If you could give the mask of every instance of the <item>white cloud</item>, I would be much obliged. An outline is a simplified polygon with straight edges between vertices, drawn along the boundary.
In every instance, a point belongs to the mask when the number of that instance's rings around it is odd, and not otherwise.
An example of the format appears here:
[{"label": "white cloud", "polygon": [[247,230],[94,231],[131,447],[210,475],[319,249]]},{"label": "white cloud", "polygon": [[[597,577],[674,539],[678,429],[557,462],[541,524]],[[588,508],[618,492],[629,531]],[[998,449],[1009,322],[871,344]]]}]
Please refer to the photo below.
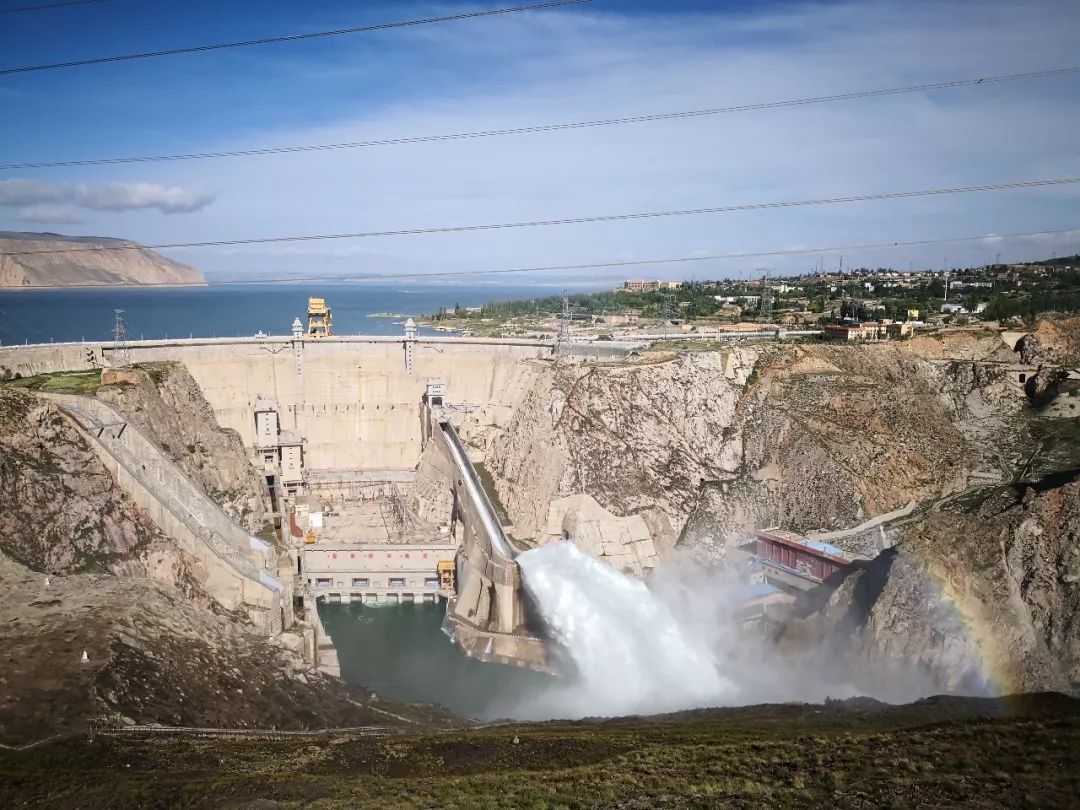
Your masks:
[{"label": "white cloud", "polygon": [[[210,204],[217,196],[213,193],[192,191],[177,187],[168,187],[147,183],[52,183],[28,179],[0,179],[0,206],[24,208],[44,204],[62,204],[91,210],[115,212],[152,208],[166,214],[189,213],[200,210]],[[21,219],[33,213],[31,209],[20,212]]]}]

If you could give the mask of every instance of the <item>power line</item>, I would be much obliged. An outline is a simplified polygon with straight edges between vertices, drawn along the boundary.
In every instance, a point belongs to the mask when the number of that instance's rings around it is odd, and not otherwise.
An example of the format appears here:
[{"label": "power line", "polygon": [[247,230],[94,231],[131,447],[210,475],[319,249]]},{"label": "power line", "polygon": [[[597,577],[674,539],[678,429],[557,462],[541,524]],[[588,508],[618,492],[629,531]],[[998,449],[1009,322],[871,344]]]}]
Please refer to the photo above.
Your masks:
[{"label": "power line", "polygon": [[553,265],[487,270],[464,270],[387,274],[383,273],[354,275],[287,277],[248,279],[220,283],[236,284],[283,283],[293,282],[385,280],[456,276],[496,275],[644,266],[725,260],[872,250],[998,239],[999,240],[1033,236],[1080,233],[1080,225],[1066,228],[970,236],[931,238],[927,239],[784,249],[768,251],[738,252],[684,257],[610,261],[563,265]]},{"label": "power line", "polygon": [[288,146],[194,153],[0,164],[0,170],[13,170],[151,162],[177,161],[274,155],[303,152],[327,151],[528,134],[701,117],[717,115],[896,95],[1066,75],[1080,72],[1080,65],[1056,69],[838,94],[704,109],[512,128],[339,143]]},{"label": "power line", "polygon": [[1058,178],[1051,179],[1005,182],[963,187],[856,195],[804,200],[738,204],[703,208],[631,213],[504,223],[402,229],[382,231],[215,240],[147,245],[134,243],[111,246],[89,246],[36,251],[2,252],[0,256],[14,256],[151,249],[166,249],[318,241],[364,238],[498,230],[685,216],[775,209],[958,194],[1000,190],[1045,187],[1080,183],[1080,178]]},{"label": "power line", "polygon": [[351,34],[364,33],[485,17],[588,3],[592,0],[552,0],[544,3],[456,14],[452,15],[315,32],[288,35],[233,42],[110,56],[48,64],[14,67],[0,70],[0,76],[100,64],[227,49],[299,41]]},{"label": "power line", "polygon": [[7,14],[47,10],[67,7],[96,4],[109,1],[107,0],[68,0],[65,2],[58,2],[25,6],[9,8],[0,8],[0,14]]}]

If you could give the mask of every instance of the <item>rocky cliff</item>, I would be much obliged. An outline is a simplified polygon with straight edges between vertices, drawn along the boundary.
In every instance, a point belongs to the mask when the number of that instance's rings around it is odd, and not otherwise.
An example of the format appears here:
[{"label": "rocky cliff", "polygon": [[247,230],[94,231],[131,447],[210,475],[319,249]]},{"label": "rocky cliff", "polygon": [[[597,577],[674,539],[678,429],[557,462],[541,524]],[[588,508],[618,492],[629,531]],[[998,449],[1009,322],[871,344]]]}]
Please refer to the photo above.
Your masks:
[{"label": "rocky cliff", "polygon": [[997,335],[990,333],[863,346],[762,344],[721,351],[649,354],[640,361],[614,366],[553,366],[540,375],[508,429],[493,441],[488,460],[500,495],[520,536],[550,537],[549,517],[557,501],[579,494],[589,495],[614,516],[640,515],[661,555],[681,537],[684,544],[739,537],[756,527],[778,524],[797,531],[844,528],[905,505],[963,490],[971,481],[1004,480],[1021,464],[1030,441],[1022,416],[1028,406],[1022,385],[992,359],[1011,360],[1014,356]]},{"label": "rocky cliff", "polygon": [[120,239],[89,237],[71,237],[47,233],[0,232],[0,288],[136,285],[203,285],[207,281],[200,271],[167,258],[134,242]]},{"label": "rocky cliff", "polygon": [[160,447],[216,502],[237,522],[254,532],[264,528],[267,518],[267,488],[259,472],[252,465],[238,433],[219,427],[213,411],[196,382],[182,363],[161,362],[106,373],[96,396],[114,407],[135,424]]},{"label": "rocky cliff", "polygon": [[147,576],[181,588],[193,598],[202,596],[190,562],[138,509],[118,488],[114,479],[71,424],[51,405],[21,390],[0,388],[0,551],[33,570],[53,574],[95,572]]},{"label": "rocky cliff", "polygon": [[1015,347],[1024,362],[1035,364],[1055,364],[1076,368],[1080,367],[1080,317],[1062,317],[1055,319],[1045,319],[1039,322],[1035,330],[1023,336]]},{"label": "rocky cliff", "polygon": [[806,600],[805,615],[780,630],[780,647],[805,649],[814,666],[828,665],[834,678],[877,694],[890,685],[895,699],[942,691],[986,693],[1052,690],[1076,693],[1080,688],[1080,483],[987,488],[902,526],[896,546],[858,567],[831,592],[823,587],[824,604],[813,606],[814,594]]}]

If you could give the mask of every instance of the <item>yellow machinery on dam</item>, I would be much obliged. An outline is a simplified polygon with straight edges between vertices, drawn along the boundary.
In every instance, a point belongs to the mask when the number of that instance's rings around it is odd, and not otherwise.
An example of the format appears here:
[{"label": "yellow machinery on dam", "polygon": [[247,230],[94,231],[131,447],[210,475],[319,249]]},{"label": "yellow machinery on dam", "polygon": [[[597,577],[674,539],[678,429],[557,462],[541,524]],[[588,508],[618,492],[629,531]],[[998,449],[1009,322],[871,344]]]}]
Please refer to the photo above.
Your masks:
[{"label": "yellow machinery on dam", "polygon": [[325,299],[317,297],[309,297],[307,319],[308,320],[307,337],[312,338],[320,338],[332,336],[332,313],[330,308],[326,303]]}]

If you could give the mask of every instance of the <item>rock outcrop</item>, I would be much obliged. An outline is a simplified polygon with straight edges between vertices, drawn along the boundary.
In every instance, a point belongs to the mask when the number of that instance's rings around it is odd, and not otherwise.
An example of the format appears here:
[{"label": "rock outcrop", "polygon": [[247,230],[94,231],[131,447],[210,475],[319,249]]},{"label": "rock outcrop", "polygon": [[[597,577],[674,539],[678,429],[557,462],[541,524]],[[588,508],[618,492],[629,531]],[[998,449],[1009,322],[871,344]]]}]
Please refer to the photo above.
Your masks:
[{"label": "rock outcrop", "polygon": [[50,574],[93,572],[146,576],[179,588],[193,598],[203,598],[191,561],[159,531],[119,489],[115,481],[76,430],[51,403],[44,402],[21,390],[0,387],[0,552],[33,570]]},{"label": "rock outcrop", "polygon": [[987,693],[1054,690],[1074,693],[1080,690],[1080,483],[992,488],[903,526],[898,544],[871,561],[861,564],[819,605],[781,631],[779,644],[814,651],[818,664],[831,660],[835,677],[877,694],[888,684],[894,688],[893,700],[935,692]]},{"label": "rock outcrop", "polygon": [[71,237],[48,233],[0,232],[0,254],[0,277],[0,288],[139,285],[206,285],[206,279],[200,271],[167,258],[134,242],[120,239],[92,237]]},{"label": "rock outcrop", "polygon": [[738,451],[724,429],[732,423],[745,380],[758,354],[750,349],[727,352],[707,352],[637,364],[614,366],[555,366],[540,374],[506,431],[494,440],[487,462],[519,537],[546,541],[549,527],[578,519],[554,503],[571,495],[585,494],[618,519],[608,524],[583,517],[593,522],[599,544],[625,538],[622,518],[635,514],[647,525],[658,552],[673,545],[682,522],[694,506],[701,483],[733,472],[738,466]]},{"label": "rock outcrop", "polygon": [[[1022,386],[989,360],[1013,358],[996,334],[965,334],[949,339],[929,338],[867,346],[764,344],[729,350],[647,356],[637,364],[553,367],[540,375],[506,431],[492,442],[487,462],[519,536],[545,539],[552,504],[573,495],[588,495],[615,517],[641,516],[661,557],[680,538],[683,545],[744,535],[753,528],[779,524],[796,531],[846,528],[914,501],[932,500],[965,489],[974,474],[984,480],[1003,480],[1016,470],[1030,443],[1020,417],[1027,407]],[[613,524],[606,543],[620,532]]]},{"label": "rock outcrop", "polygon": [[104,374],[96,396],[114,407],[135,424],[171,457],[173,461],[237,522],[254,532],[264,528],[267,518],[267,488],[260,474],[252,465],[238,433],[219,427],[213,411],[198,385],[182,363],[163,362],[142,365]]},{"label": "rock outcrop", "polygon": [[1075,368],[1080,367],[1080,317],[1063,317],[1041,320],[1034,331],[1023,336],[1015,348],[1024,362],[1035,365],[1054,364]]}]

